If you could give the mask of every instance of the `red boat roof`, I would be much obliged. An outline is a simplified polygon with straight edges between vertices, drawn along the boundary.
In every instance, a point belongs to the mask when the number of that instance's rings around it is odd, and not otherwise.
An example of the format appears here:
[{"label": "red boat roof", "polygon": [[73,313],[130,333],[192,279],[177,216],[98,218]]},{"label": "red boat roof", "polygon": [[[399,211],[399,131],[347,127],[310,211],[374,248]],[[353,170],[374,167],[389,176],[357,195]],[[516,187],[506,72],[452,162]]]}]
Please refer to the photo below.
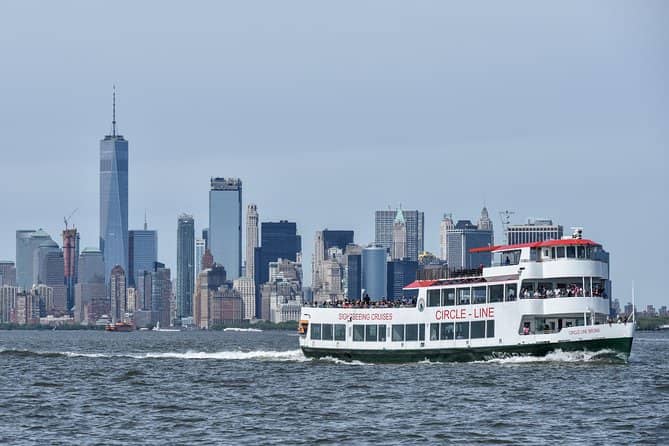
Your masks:
[{"label": "red boat roof", "polygon": [[585,239],[562,239],[558,240],[548,240],[540,242],[536,242],[511,245],[495,245],[470,249],[470,253],[485,252],[493,252],[515,250],[528,247],[535,248],[561,246],[600,246],[599,244],[591,240]]},{"label": "red boat roof", "polygon": [[415,281],[404,287],[403,289],[414,289],[432,286],[433,285],[439,282],[439,280],[415,280]]},{"label": "red boat roof", "polygon": [[455,285],[465,283],[470,283],[474,284],[479,283],[493,283],[519,279],[518,273],[513,275],[497,276],[492,277],[472,276],[457,276],[435,280],[417,280],[402,288],[406,290],[424,288],[438,285],[442,286]]}]

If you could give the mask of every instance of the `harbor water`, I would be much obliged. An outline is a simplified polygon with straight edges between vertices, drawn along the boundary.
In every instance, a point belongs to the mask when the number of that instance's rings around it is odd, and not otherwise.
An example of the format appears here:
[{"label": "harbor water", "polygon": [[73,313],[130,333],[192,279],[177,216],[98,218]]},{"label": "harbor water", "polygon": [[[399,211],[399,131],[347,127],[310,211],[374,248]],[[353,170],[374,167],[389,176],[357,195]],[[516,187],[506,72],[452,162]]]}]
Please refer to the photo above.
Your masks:
[{"label": "harbor water", "polygon": [[291,332],[149,332],[111,333],[92,331],[1,331],[0,336],[0,444],[440,444],[669,444],[669,332],[637,333],[629,363],[602,352],[554,353],[545,358],[514,357],[471,363],[422,363],[389,365],[306,359],[297,347],[297,336]]}]

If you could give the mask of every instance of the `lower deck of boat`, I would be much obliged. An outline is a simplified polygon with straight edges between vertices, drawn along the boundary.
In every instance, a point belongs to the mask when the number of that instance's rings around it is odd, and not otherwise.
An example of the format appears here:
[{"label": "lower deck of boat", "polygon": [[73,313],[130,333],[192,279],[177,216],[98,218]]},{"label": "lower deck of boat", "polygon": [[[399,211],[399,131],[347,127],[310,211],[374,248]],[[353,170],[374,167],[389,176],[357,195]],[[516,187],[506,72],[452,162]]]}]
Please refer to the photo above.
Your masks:
[{"label": "lower deck of boat", "polygon": [[625,359],[629,357],[632,345],[632,337],[624,337],[622,338],[570,341],[551,343],[521,344],[489,347],[436,349],[430,348],[407,350],[373,349],[375,350],[318,348],[302,346],[302,350],[307,357],[320,358],[330,357],[347,361],[358,361],[374,363],[396,363],[417,362],[426,360],[434,362],[465,362],[520,355],[537,356],[544,356],[557,350],[566,351],[585,351],[592,352],[609,351],[614,355],[619,354],[623,355]]}]

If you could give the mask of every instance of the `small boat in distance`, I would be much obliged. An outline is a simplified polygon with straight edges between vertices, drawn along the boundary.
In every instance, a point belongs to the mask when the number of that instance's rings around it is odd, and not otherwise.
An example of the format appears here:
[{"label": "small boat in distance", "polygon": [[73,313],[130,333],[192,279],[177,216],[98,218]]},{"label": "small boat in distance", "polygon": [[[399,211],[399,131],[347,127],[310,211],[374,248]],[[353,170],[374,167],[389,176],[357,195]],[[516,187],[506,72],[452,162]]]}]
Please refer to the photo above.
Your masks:
[{"label": "small boat in distance", "polygon": [[115,323],[111,323],[106,325],[105,327],[105,331],[114,332],[129,332],[134,331],[135,328],[133,324],[126,322],[117,322]]},{"label": "small boat in distance", "polygon": [[261,332],[264,330],[253,328],[243,328],[231,327],[227,327],[229,328],[224,328],[224,330],[222,331],[229,332]]},{"label": "small boat in distance", "polygon": [[176,332],[180,331],[179,329],[171,328],[160,328],[160,324],[159,320],[156,324],[156,326],[152,329],[153,331],[164,332]]}]

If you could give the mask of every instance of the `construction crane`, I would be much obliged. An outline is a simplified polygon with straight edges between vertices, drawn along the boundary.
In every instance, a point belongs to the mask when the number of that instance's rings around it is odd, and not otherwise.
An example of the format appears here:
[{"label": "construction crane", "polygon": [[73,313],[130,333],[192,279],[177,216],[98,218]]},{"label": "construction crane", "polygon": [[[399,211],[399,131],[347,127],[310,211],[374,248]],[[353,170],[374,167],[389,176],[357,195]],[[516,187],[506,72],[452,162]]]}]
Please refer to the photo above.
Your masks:
[{"label": "construction crane", "polygon": [[68,230],[68,225],[71,220],[72,216],[78,211],[78,208],[75,208],[70,214],[68,217],[64,217],[65,229],[66,230]]}]

